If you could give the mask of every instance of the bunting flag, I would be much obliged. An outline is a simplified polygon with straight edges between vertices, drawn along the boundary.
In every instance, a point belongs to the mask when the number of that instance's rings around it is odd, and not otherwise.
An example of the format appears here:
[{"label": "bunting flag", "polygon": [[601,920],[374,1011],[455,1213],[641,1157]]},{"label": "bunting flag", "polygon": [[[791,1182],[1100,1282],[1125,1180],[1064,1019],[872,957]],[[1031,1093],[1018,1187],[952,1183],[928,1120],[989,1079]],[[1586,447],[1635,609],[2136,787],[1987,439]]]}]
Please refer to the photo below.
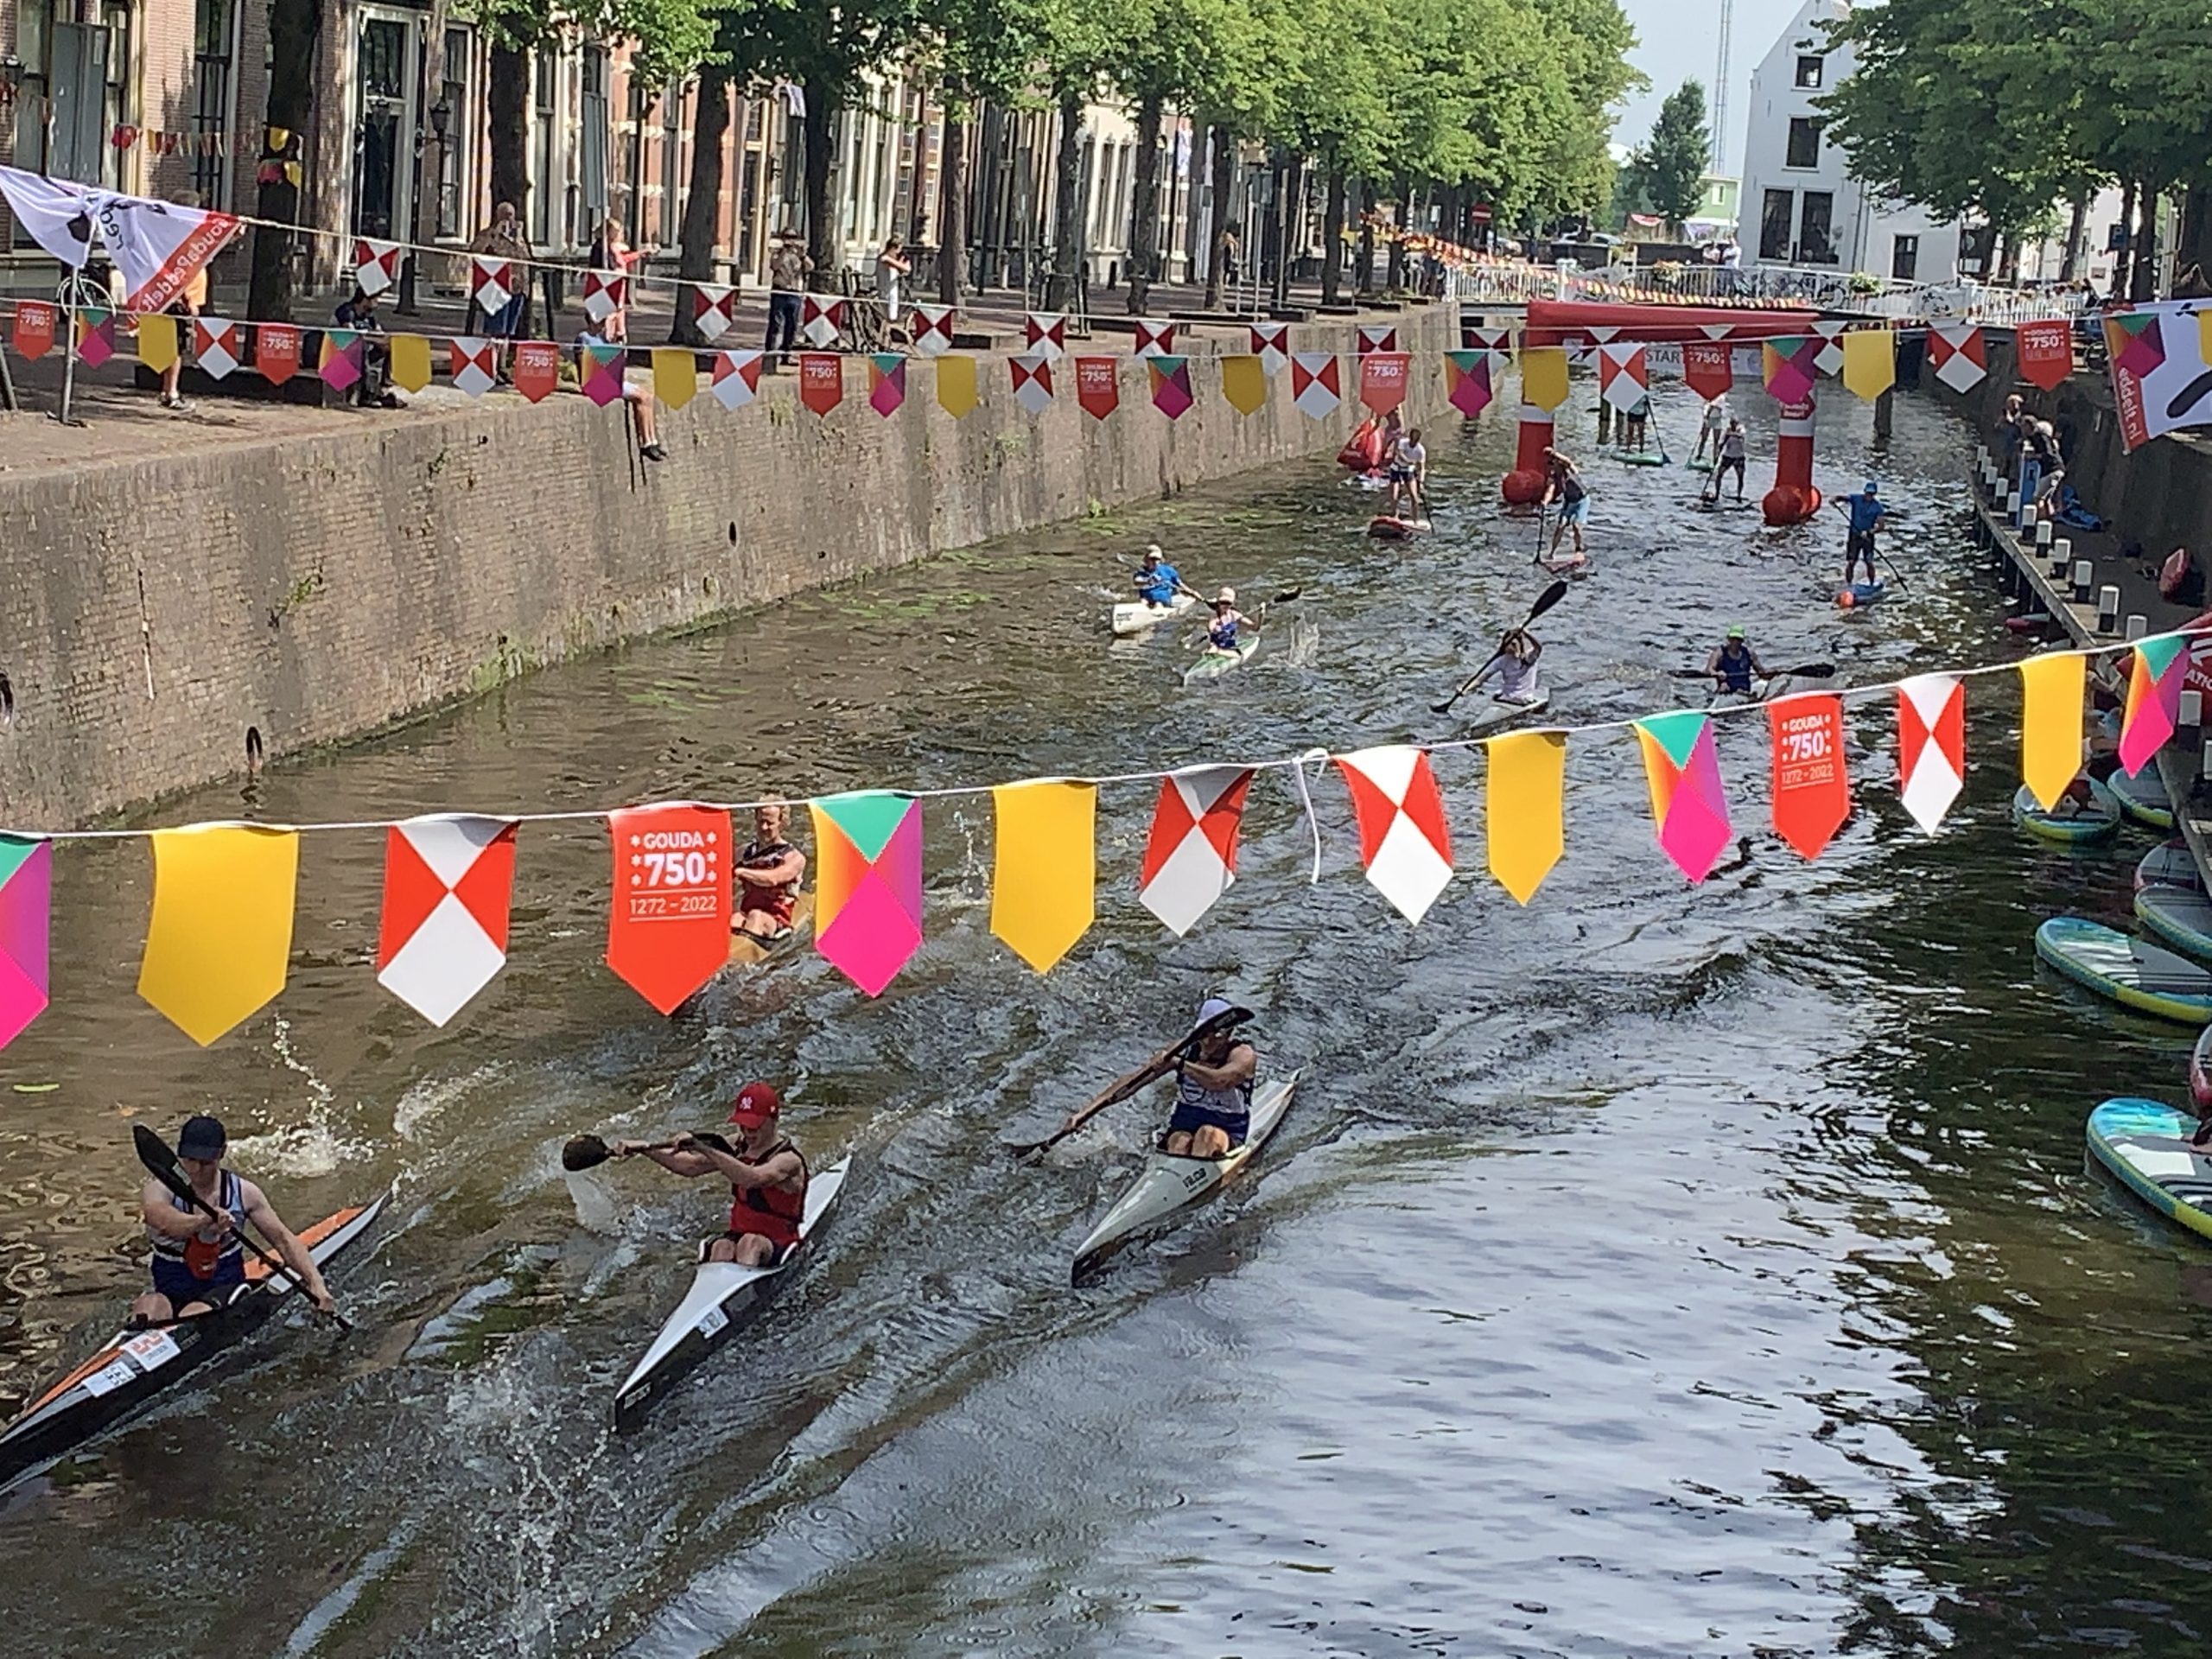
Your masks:
[{"label": "bunting flag", "polygon": [[404,249],[400,243],[359,237],[354,240],[353,281],[365,296],[375,297],[391,289],[397,281]]},{"label": "bunting flag", "polygon": [[1462,345],[1464,349],[1483,353],[1489,358],[1494,369],[1509,365],[1511,358],[1511,332],[1509,328],[1478,327],[1463,321],[1461,328]]},{"label": "bunting flag", "polygon": [[1359,397],[1362,404],[1377,415],[1385,415],[1402,405],[1408,387],[1410,355],[1390,348],[1364,353],[1358,358]]},{"label": "bunting flag", "polygon": [[697,390],[697,361],[691,349],[678,347],[657,347],[651,352],[650,362],[655,397],[671,410],[681,410],[693,398]]},{"label": "bunting flag", "polygon": [[17,302],[13,334],[14,349],[29,361],[42,358],[53,346],[59,326],[60,312],[58,306],[44,302],[27,300]]},{"label": "bunting flag", "polygon": [[88,309],[79,314],[77,351],[78,358],[89,367],[99,368],[115,356],[115,319],[112,312],[104,309]]},{"label": "bunting flag", "polygon": [[763,355],[760,350],[720,350],[712,353],[709,391],[726,410],[734,410],[755,401]]},{"label": "bunting flag", "polygon": [[2021,741],[2023,779],[2046,812],[2054,807],[2082,766],[2082,716],[2085,684],[2085,658],[2073,654],[2047,654],[2023,659],[2018,665],[2024,688]]},{"label": "bunting flag", "polygon": [[1186,357],[1156,355],[1145,360],[1150,383],[1152,401],[1171,421],[1178,419],[1195,403]]},{"label": "bunting flag", "polygon": [[2071,374],[2074,365],[2071,323],[2064,319],[2021,323],[2015,331],[2017,367],[2021,376],[2040,388],[2053,391]]},{"label": "bunting flag", "polygon": [[[20,227],[63,264],[81,270],[88,261],[94,226],[113,266],[124,276],[124,306],[137,315],[163,312],[181,296],[193,279],[237,232],[242,221],[232,216],[175,202],[164,202],[48,178],[15,168],[0,168],[0,190]],[[136,129],[126,126],[121,130],[135,138]]]},{"label": "bunting flag", "polygon": [[1232,354],[1220,358],[1221,382],[1224,397],[1240,416],[1249,416],[1265,406],[1268,394],[1268,376],[1260,355]]},{"label": "bunting flag", "polygon": [[1838,342],[1848,325],[1843,320],[1815,320],[1810,326],[1819,344],[1811,365],[1820,374],[1833,378],[1838,377],[1846,359]]},{"label": "bunting flag", "polygon": [[1045,779],[998,786],[992,791],[996,828],[990,931],[1039,973],[1049,971],[1091,926],[1095,913],[1095,785],[1085,781]]},{"label": "bunting flag", "polygon": [[1844,335],[1842,341],[1841,381],[1853,395],[1872,403],[1895,385],[1895,334],[1886,330],[1859,330]]},{"label": "bunting flag", "polygon": [[2116,371],[2139,382],[2166,361],[2161,314],[2157,309],[2126,313],[2106,318],[2104,325],[2110,365]]},{"label": "bunting flag", "polygon": [[1079,356],[1073,359],[1078,405],[1094,419],[1103,420],[1118,407],[1118,360],[1112,357]]},{"label": "bunting flag", "polygon": [[1815,365],[1823,343],[1815,338],[1777,346],[1769,344],[1762,347],[1766,389],[1777,403],[1787,404],[1802,403],[1812,394],[1816,382]]},{"label": "bunting flag", "polygon": [[1303,414],[1315,419],[1325,419],[1336,411],[1342,402],[1338,359],[1332,353],[1294,353],[1290,366],[1294,404]]},{"label": "bunting flag", "polygon": [[1492,876],[1525,907],[1563,854],[1563,778],[1567,735],[1564,732],[1539,730],[1509,734],[1484,741],[1488,775],[1486,825],[1488,867]]},{"label": "bunting flag", "polygon": [[321,381],[334,391],[344,392],[361,379],[364,349],[359,331],[331,328],[323,331],[317,369]]},{"label": "bunting flag", "polygon": [[1234,881],[1242,815],[1254,771],[1233,766],[1198,766],[1181,769],[1162,780],[1140,875],[1140,893],[1142,904],[1178,936],[1185,935]]},{"label": "bunting flag", "polygon": [[720,338],[734,324],[737,296],[737,291],[732,287],[695,283],[691,287],[691,314],[694,325],[702,340],[711,342]]},{"label": "bunting flag", "polygon": [[1062,314],[1027,313],[1024,318],[1025,341],[1028,354],[1049,363],[1058,360],[1065,352],[1065,316]]},{"label": "bunting flag", "polygon": [[1362,355],[1375,352],[1397,353],[1399,349],[1397,328],[1393,325],[1363,325],[1357,326],[1357,353]]},{"label": "bunting flag", "polygon": [[799,394],[802,405],[823,418],[842,401],[842,357],[832,353],[806,352],[798,354]]},{"label": "bunting flag", "polygon": [[732,911],[731,817],[728,810],[681,802],[617,810],[608,815],[613,876],[606,960],[607,966],[663,1014],[671,1014],[728,963]]},{"label": "bunting flag", "polygon": [[1775,828],[1783,839],[1808,860],[1817,858],[1850,813],[1850,798],[1845,758],[1842,699],[1833,692],[1789,696],[1768,704],[1771,757],[1771,810]]},{"label": "bunting flag", "polygon": [[253,325],[255,361],[257,369],[270,384],[281,385],[293,378],[301,365],[302,331],[293,326],[264,322]]},{"label": "bunting flag", "polygon": [[196,366],[213,379],[220,380],[236,370],[242,361],[239,341],[239,324],[234,321],[203,316],[193,320],[193,355]]},{"label": "bunting flag", "polygon": [[1734,385],[1733,349],[1726,344],[1710,340],[1685,342],[1681,347],[1685,383],[1707,404],[1727,395]]},{"label": "bunting flag", "polygon": [[1639,719],[1635,724],[1643,753],[1657,843],[1693,884],[1702,882],[1729,842],[1731,828],[1709,717],[1701,712],[1678,710]]},{"label": "bunting flag", "polygon": [[51,842],[0,833],[0,1049],[3,1049],[48,1006],[51,880]]},{"label": "bunting flag", "polygon": [[917,303],[912,308],[911,327],[913,348],[918,354],[927,357],[941,356],[953,348],[956,308],[945,305],[927,305]]},{"label": "bunting flag", "polygon": [[455,387],[471,397],[481,397],[497,384],[495,341],[481,339],[458,336],[450,341],[448,372]]},{"label": "bunting flag", "polygon": [[500,311],[522,291],[512,261],[477,255],[471,258],[469,296],[489,318]]},{"label": "bunting flag", "polygon": [[385,869],[376,965],[378,982],[434,1026],[443,1027],[505,966],[518,825],[511,820],[470,815],[431,815],[413,818],[387,830]]},{"label": "bunting flag", "polygon": [[1011,356],[1008,360],[1014,393],[1020,406],[1031,416],[1040,415],[1053,399],[1052,359],[1040,351]]},{"label": "bunting flag", "polygon": [[202,1046],[210,1045],[276,997],[285,983],[292,932],[298,861],[298,835],[290,830],[242,823],[209,823],[152,832],[155,878],[152,912],[137,987],[140,996]]},{"label": "bunting flag", "polygon": [[1926,833],[1934,834],[1962,788],[1964,767],[1963,682],[1946,675],[1926,675],[1902,681],[1898,692],[1899,771],[1901,798],[1909,813]]},{"label": "bunting flag", "polygon": [[1141,358],[1174,355],[1174,345],[1177,326],[1173,321],[1158,322],[1149,319],[1135,319],[1134,323],[1135,342],[1134,355]]},{"label": "bunting flag", "polygon": [[1980,383],[1986,374],[1986,347],[1982,329],[1977,325],[1931,326],[1928,339],[1929,359],[1937,379],[1955,392],[1965,393]]},{"label": "bunting flag", "polygon": [[847,302],[839,297],[809,293],[803,295],[800,339],[820,349],[834,345],[844,324]]},{"label": "bunting flag", "polygon": [[560,355],[558,345],[549,341],[517,341],[512,347],[511,372],[513,387],[529,402],[537,404],[558,389]]},{"label": "bunting flag", "polygon": [[880,416],[888,417],[902,405],[905,398],[906,359],[904,354],[893,353],[869,353],[868,359],[870,405]]},{"label": "bunting flag", "polygon": [[409,392],[419,392],[430,385],[433,376],[430,341],[424,335],[412,334],[391,335],[388,346],[388,372],[392,384]]},{"label": "bunting flag", "polygon": [[583,276],[582,306],[587,317],[594,326],[601,325],[626,307],[628,278],[626,273],[602,270],[588,270]]},{"label": "bunting flag", "polygon": [[1290,325],[1287,323],[1255,324],[1249,326],[1250,353],[1260,360],[1266,378],[1271,379],[1280,373],[1290,359],[1288,342]]},{"label": "bunting flag", "polygon": [[1601,399],[1623,413],[1633,409],[1648,397],[1649,374],[1644,347],[1640,344],[1608,344],[1599,347],[1599,369]]},{"label": "bunting flag", "polygon": [[1480,349],[1448,352],[1444,359],[1448,402],[1467,419],[1476,419],[1492,401],[1490,353]]},{"label": "bunting flag", "polygon": [[956,421],[963,418],[977,406],[979,400],[977,359],[970,355],[947,354],[937,358],[935,368],[936,397],[940,408]]},{"label": "bunting flag", "polygon": [[2134,649],[2119,747],[2120,760],[2131,778],[2139,775],[2174,734],[2178,718],[2180,696],[2190,666],[2187,642],[2172,637],[2139,642]]},{"label": "bunting flag", "polygon": [[819,953],[869,996],[878,996],[919,947],[923,938],[922,817],[919,802],[902,794],[866,791],[813,800],[810,804],[816,840],[816,944]]},{"label": "bunting flag", "polygon": [[163,372],[178,361],[180,352],[180,328],[178,317],[164,315],[142,316],[137,322],[137,358],[141,364],[157,373]]},{"label": "bunting flag", "polygon": [[1523,400],[1535,408],[1554,411],[1567,398],[1569,388],[1568,366],[1565,349],[1557,346],[1531,347],[1524,346],[1520,358]]},{"label": "bunting flag", "polygon": [[624,396],[627,349],[625,345],[601,341],[586,337],[578,348],[578,368],[581,391],[596,406],[603,408],[620,400]]},{"label": "bunting flag", "polygon": [[1427,751],[1411,746],[1395,745],[1372,747],[1332,757],[1345,779],[1358,830],[1362,857],[1370,881],[1416,926],[1449,882],[1452,871],[1451,840],[1444,806]]}]

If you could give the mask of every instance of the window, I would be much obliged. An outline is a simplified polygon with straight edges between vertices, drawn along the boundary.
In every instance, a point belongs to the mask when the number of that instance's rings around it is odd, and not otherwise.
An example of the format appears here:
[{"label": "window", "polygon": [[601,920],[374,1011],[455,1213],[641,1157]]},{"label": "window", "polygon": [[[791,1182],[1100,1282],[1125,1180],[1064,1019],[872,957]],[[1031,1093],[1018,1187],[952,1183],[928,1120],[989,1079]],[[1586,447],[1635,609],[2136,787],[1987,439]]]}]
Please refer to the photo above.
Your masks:
[{"label": "window", "polygon": [[1791,257],[1790,240],[1795,207],[1795,193],[1789,190],[1769,189],[1764,192],[1760,227],[1759,259],[1786,262]]},{"label": "window", "polygon": [[1899,234],[1893,237],[1890,275],[1895,279],[1910,281],[1916,279],[1917,236]]},{"label": "window", "polygon": [[22,80],[15,103],[16,137],[13,164],[80,182],[121,187],[126,155],[110,142],[116,127],[137,123],[136,101],[131,91],[130,7],[122,0],[106,0],[95,23],[73,22],[76,6],[64,3],[57,20],[57,0],[18,0],[15,54],[22,61]]},{"label": "window", "polygon": [[1817,90],[1823,86],[1824,59],[1821,54],[1801,54],[1796,58],[1795,86],[1799,89]]},{"label": "window", "polygon": [[533,54],[531,68],[532,108],[530,126],[531,154],[529,178],[527,227],[533,250],[541,255],[553,248],[556,220],[554,216],[557,54],[553,49],[542,48]]},{"label": "window", "polygon": [[440,149],[435,235],[443,239],[467,235],[469,203],[468,176],[472,102],[470,92],[474,35],[467,29],[450,28],[444,32],[442,75],[439,99],[448,111],[445,139]]},{"label": "window", "polygon": [[1818,166],[1822,124],[1818,118],[1794,118],[1789,120],[1784,165],[1789,168],[1809,169]]},{"label": "window", "polygon": [[238,13],[235,0],[196,0],[194,29],[194,65],[192,188],[207,207],[227,210],[231,205],[232,174],[228,156]]},{"label": "window", "polygon": [[1799,230],[1798,260],[1807,264],[1835,264],[1837,257],[1830,243],[1834,199],[1832,193],[1810,191],[1804,193]]}]

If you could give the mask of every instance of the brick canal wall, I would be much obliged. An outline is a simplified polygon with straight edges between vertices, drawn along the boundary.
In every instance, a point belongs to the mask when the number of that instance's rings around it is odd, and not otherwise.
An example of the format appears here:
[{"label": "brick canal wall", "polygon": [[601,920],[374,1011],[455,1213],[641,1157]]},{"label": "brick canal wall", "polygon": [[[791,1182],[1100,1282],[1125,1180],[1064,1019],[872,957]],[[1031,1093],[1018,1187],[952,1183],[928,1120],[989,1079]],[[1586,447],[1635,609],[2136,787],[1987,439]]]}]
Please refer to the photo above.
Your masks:
[{"label": "brick canal wall", "polygon": [[[633,481],[619,406],[604,410],[572,394],[364,417],[358,431],[0,477],[0,661],[14,715],[0,729],[0,826],[58,828],[240,772],[251,727],[272,758],[366,734],[545,665],[952,549],[1338,447],[1357,421],[1348,372],[1346,407],[1319,423],[1294,410],[1286,367],[1260,413],[1240,417],[1221,396],[1217,359],[1192,356],[1196,406],[1174,423],[1152,410],[1142,364],[1122,363],[1120,411],[1101,423],[1080,411],[1066,365],[1052,406],[1033,418],[1014,404],[1003,359],[981,362],[981,405],[957,423],[936,406],[932,365],[911,363],[905,405],[886,420],[867,405],[864,359],[847,359],[845,404],[825,420],[797,406],[795,374],[765,378],[758,404],[728,413],[702,391],[683,411],[660,411],[671,460]],[[1457,343],[1447,307],[1400,318],[1402,346],[1415,353],[1409,418],[1446,413],[1436,353]],[[1298,329],[1300,349],[1351,349],[1350,324]]]}]

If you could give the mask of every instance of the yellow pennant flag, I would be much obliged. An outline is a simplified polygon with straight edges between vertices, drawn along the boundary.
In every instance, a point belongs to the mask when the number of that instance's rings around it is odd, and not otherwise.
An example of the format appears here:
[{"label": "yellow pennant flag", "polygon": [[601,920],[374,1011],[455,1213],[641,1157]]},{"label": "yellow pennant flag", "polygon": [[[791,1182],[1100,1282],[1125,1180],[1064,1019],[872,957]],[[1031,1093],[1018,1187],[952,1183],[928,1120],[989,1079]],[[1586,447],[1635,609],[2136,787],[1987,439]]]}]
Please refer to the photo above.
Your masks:
[{"label": "yellow pennant flag", "polygon": [[1240,415],[1249,416],[1264,406],[1269,388],[1262,359],[1256,355],[1232,354],[1221,359],[1222,389],[1224,397]]},{"label": "yellow pennant flag", "polygon": [[1086,782],[1040,780],[995,787],[993,792],[996,829],[990,930],[1039,973],[1049,971],[1081,938],[1094,921],[1096,785]]},{"label": "yellow pennant flag", "polygon": [[1860,331],[1844,334],[1840,340],[1843,359],[1841,378],[1847,388],[1862,400],[1873,401],[1895,384],[1895,334],[1888,331]]},{"label": "yellow pennant flag", "polygon": [[158,373],[165,372],[178,360],[180,353],[179,321],[175,316],[163,315],[149,315],[139,318],[137,327],[137,357],[142,365]]},{"label": "yellow pennant flag", "polygon": [[1556,346],[1523,347],[1521,360],[1523,399],[1531,405],[1548,410],[1557,409],[1567,397],[1569,386],[1567,357],[1564,348]]},{"label": "yellow pennant flag", "polygon": [[2053,653],[2029,658],[2018,664],[2024,688],[2022,725],[2022,771],[2024,781],[2046,811],[2053,808],[2083,764],[2084,658],[2074,654]]},{"label": "yellow pennant flag", "polygon": [[432,378],[432,360],[429,339],[418,334],[399,334],[389,338],[389,376],[395,385],[410,392],[419,392],[429,385]]},{"label": "yellow pennant flag", "polygon": [[1529,730],[1486,740],[1488,781],[1486,819],[1489,868],[1493,876],[1520,904],[1526,906],[1563,853],[1563,775],[1567,739],[1564,732]]},{"label": "yellow pennant flag", "polygon": [[1779,354],[1771,345],[1763,343],[1761,346],[1761,361],[1762,385],[1770,387],[1775,373],[1782,360]]},{"label": "yellow pennant flag", "polygon": [[956,420],[963,417],[976,408],[978,400],[976,359],[967,355],[943,355],[934,359],[937,400],[941,407]]},{"label": "yellow pennant flag", "polygon": [[152,836],[155,865],[154,903],[138,985],[139,995],[203,1047],[211,1044],[274,998],[284,986],[292,932],[299,840],[293,830],[237,823],[212,823],[157,831]]},{"label": "yellow pennant flag", "polygon": [[697,365],[693,353],[687,349],[662,347],[652,350],[651,359],[654,393],[659,401],[672,410],[681,410],[692,399],[697,389]]},{"label": "yellow pennant flag", "polygon": [[2212,365],[2212,309],[2199,308],[2195,315],[2199,334],[2199,348],[2200,360],[2209,365]]}]

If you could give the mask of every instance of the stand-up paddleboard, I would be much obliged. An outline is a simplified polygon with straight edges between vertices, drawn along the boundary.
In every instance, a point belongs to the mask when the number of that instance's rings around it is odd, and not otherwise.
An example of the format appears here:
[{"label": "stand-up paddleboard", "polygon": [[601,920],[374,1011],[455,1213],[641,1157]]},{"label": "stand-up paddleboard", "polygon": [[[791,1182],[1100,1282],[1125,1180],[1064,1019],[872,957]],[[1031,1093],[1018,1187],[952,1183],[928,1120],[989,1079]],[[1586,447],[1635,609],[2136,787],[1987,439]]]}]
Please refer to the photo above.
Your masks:
[{"label": "stand-up paddleboard", "polygon": [[2110,790],[2096,779],[2089,779],[2090,799],[2087,804],[2063,796],[2056,811],[2046,811],[2038,803],[2032,791],[2024,784],[2017,790],[2012,804],[2013,822],[2028,833],[2059,844],[2078,844],[2108,838],[2117,831],[2121,817],[2120,804]]},{"label": "stand-up paddleboard", "polygon": [[2039,926],[2034,938],[2038,957],[2052,968],[2075,982],[2130,1008],[2188,1024],[2212,1024],[2212,973],[2163,947],[2078,918],[2057,916]]},{"label": "stand-up paddleboard", "polygon": [[2106,781],[2126,817],[2145,826],[2171,833],[2175,828],[2174,809],[2156,766],[2146,766],[2140,773],[2132,778],[2122,770],[2115,770]]},{"label": "stand-up paddleboard", "polygon": [[1698,457],[1691,460],[1688,464],[1690,469],[1701,473],[1712,473],[1716,462],[1711,458]]},{"label": "stand-up paddleboard", "polygon": [[1838,588],[1836,592],[1836,602],[1839,607],[1847,610],[1865,608],[1880,601],[1886,594],[1886,584],[1880,582],[1857,582]]},{"label": "stand-up paddleboard", "polygon": [[1430,520],[1408,518],[1385,514],[1371,518],[1367,527],[1367,535],[1376,539],[1405,540],[1431,529]]},{"label": "stand-up paddleboard", "polygon": [[2090,1154],[2145,1204],[2180,1225],[2212,1239],[2212,1163],[2192,1141],[2199,1121],[2193,1116],[2162,1103],[2138,1097],[2118,1097],[2104,1101],[2089,1114],[2087,1134]]},{"label": "stand-up paddleboard", "polygon": [[1620,452],[1618,457],[1624,464],[1638,467],[1662,467],[1671,464],[1671,459],[1663,450],[1656,454],[1649,451]]},{"label": "stand-up paddleboard", "polygon": [[2149,886],[2138,890],[2134,898],[2134,912],[2147,931],[2166,943],[2201,960],[2212,961],[2212,901],[2202,890],[2179,887]]},{"label": "stand-up paddleboard", "polygon": [[2177,836],[2149,850],[2137,864],[2134,880],[2138,888],[2157,886],[2184,887],[2202,893],[2204,890],[2203,880],[2185,841]]}]

